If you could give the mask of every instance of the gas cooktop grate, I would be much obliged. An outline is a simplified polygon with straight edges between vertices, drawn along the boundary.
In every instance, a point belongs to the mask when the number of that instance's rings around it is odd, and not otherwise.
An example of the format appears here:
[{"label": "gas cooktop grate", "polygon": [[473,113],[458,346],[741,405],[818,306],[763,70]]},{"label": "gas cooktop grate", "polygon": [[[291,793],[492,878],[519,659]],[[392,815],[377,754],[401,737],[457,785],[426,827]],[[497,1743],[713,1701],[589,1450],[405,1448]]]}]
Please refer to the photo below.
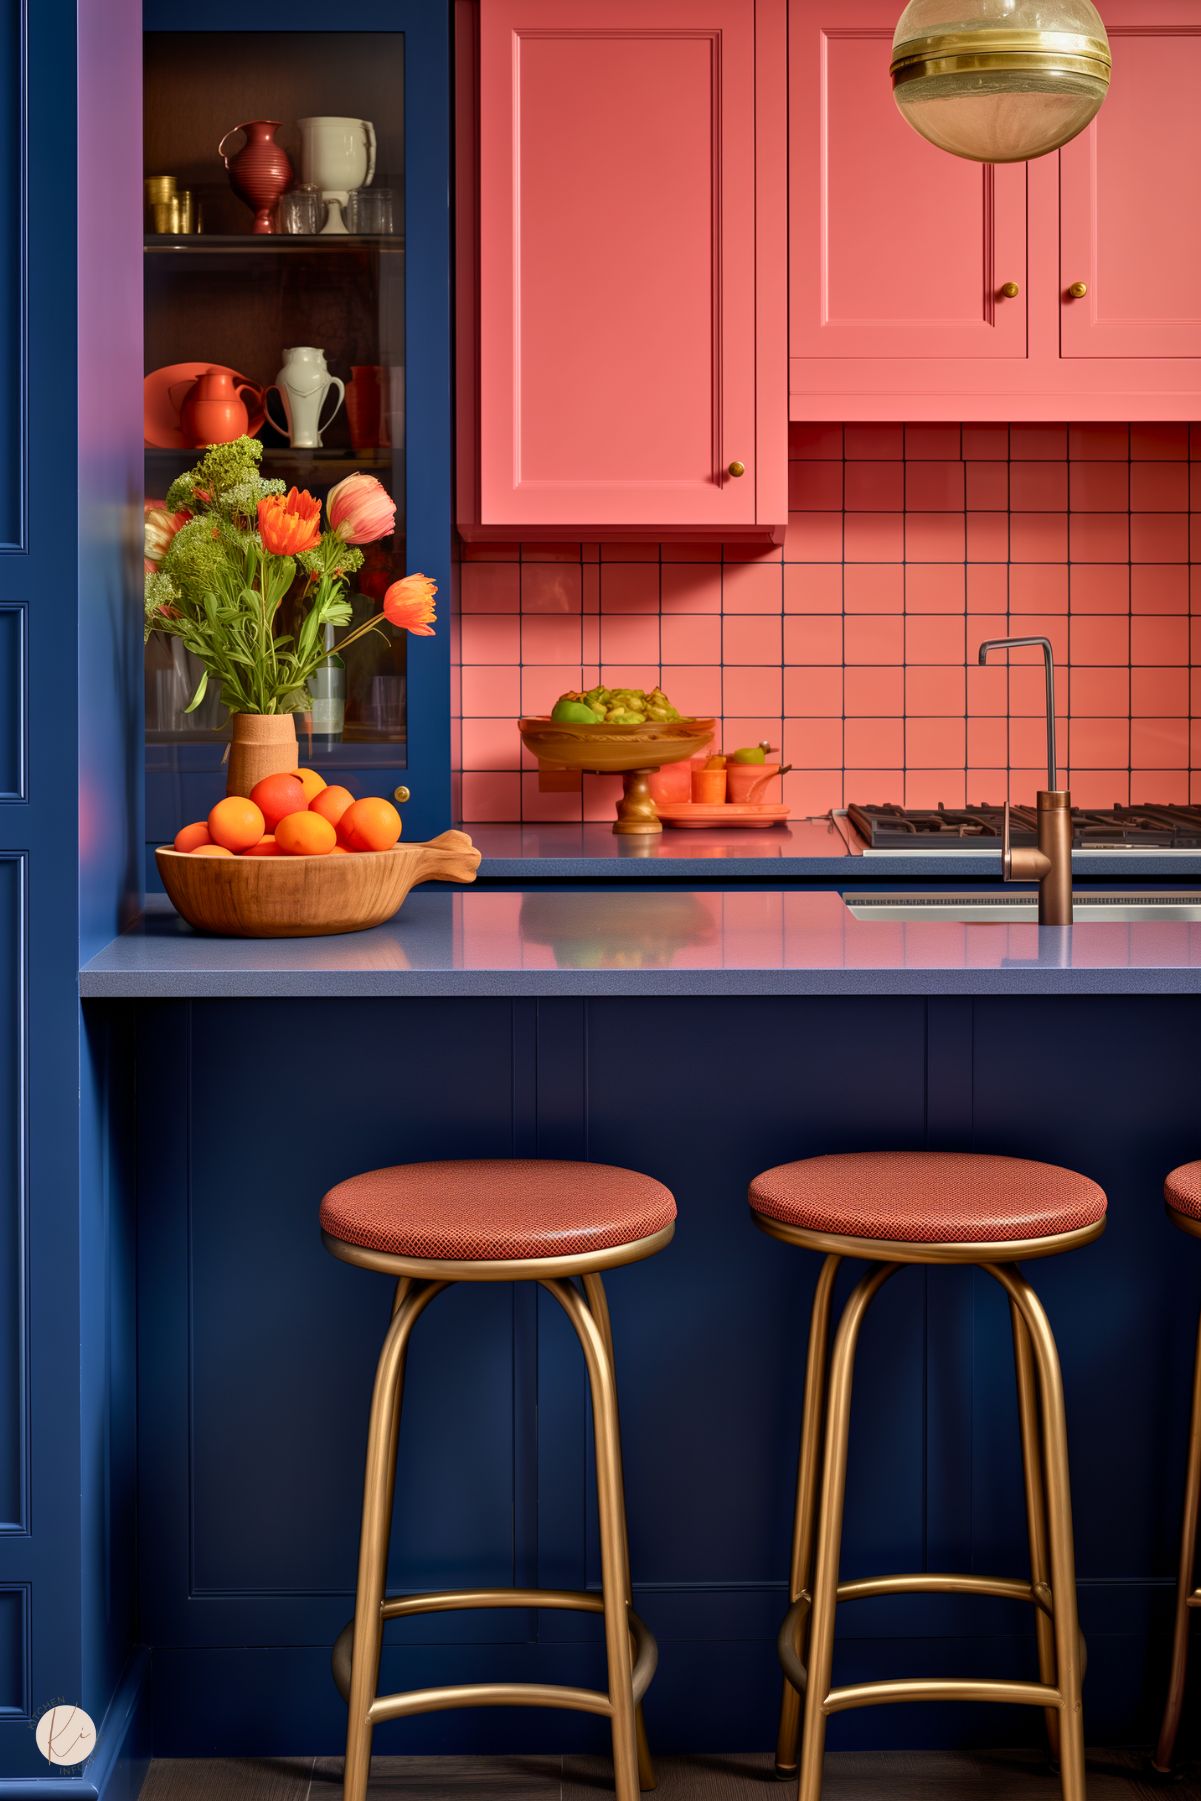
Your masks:
[{"label": "gas cooktop grate", "polygon": [[[999,847],[1003,832],[1003,808],[988,804],[960,808],[908,809],[895,804],[871,805],[852,803],[847,807],[847,818],[871,849],[928,850]],[[1144,849],[1201,849],[1201,806],[1147,804],[1106,809],[1072,808],[1073,849],[1139,848]],[[1033,807],[1013,807],[1011,814],[1013,843],[1030,845],[1037,840],[1037,818]]]}]

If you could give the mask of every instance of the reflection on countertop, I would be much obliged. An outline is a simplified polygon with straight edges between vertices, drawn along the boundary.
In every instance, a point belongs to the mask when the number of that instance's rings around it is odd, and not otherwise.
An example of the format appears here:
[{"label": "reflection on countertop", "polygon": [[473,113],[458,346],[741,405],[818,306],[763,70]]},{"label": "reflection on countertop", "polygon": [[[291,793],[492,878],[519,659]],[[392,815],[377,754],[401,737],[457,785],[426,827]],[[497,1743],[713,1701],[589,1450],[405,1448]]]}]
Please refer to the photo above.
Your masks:
[{"label": "reflection on countertop", "polygon": [[650,889],[416,892],[391,924],[360,934],[293,940],[207,939],[181,923],[164,901],[150,899],[143,920],[100,952],[81,972],[81,993],[86,999],[133,998],[406,996],[847,995],[1117,993],[1201,994],[1201,923],[1152,920],[1044,929],[1032,924],[855,920],[837,893],[772,889],[724,890]]}]

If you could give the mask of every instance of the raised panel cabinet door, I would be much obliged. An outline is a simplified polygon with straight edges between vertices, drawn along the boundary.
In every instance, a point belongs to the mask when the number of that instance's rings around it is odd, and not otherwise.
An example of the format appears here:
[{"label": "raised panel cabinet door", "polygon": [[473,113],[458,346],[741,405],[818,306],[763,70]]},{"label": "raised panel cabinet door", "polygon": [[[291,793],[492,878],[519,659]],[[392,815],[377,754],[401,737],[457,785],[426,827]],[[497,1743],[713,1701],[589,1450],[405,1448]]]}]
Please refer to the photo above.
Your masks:
[{"label": "raised panel cabinet door", "polygon": [[[480,515],[483,526],[740,526],[756,519],[755,0],[482,0],[480,15],[479,122]],[[727,474],[731,461],[746,466],[740,479]]]},{"label": "raised panel cabinet door", "polygon": [[[1147,0],[1119,0],[1103,8],[1114,60],[1110,92],[1091,128],[1061,151],[1061,344],[1064,357],[1201,358],[1201,21],[1201,5]],[[1083,283],[1087,294],[1073,298],[1071,287]]]},{"label": "raised panel cabinet door", "polygon": [[[792,0],[790,16],[790,347],[792,358],[1024,358],[1027,346],[1025,165],[981,166],[944,153],[920,138],[902,119],[892,97],[889,68],[899,0]],[[1005,284],[1016,284],[1018,294],[1005,297]]]}]

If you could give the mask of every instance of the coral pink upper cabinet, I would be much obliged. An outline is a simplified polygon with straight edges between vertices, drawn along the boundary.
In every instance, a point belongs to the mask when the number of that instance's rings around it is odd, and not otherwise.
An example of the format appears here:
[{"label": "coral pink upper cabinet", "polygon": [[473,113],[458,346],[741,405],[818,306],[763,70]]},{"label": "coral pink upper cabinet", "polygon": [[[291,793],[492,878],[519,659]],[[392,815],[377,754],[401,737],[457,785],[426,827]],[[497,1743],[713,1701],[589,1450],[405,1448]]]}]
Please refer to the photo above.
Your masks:
[{"label": "coral pink upper cabinet", "polygon": [[[901,0],[790,0],[790,405],[792,418],[850,420],[985,420],[1194,419],[1201,412],[1201,0],[1100,0],[1114,55],[1112,88],[1093,126],[1061,151],[1029,163],[987,168],[938,151],[905,125],[892,98],[888,63]],[[1078,282],[1088,289],[1078,300],[1068,292]]]},{"label": "coral pink upper cabinet", "polygon": [[[1201,32],[1201,4],[1163,4],[1161,0],[1110,0],[1101,6],[1111,40],[1114,68],[1110,93],[1093,126],[1061,151],[1061,225],[1062,353],[1067,358],[1201,358]],[[1073,300],[1067,290],[1076,282],[1087,283],[1088,295]]]},{"label": "coral pink upper cabinet", "polygon": [[475,404],[464,525],[469,532],[530,536],[633,531],[758,532],[787,519],[785,0],[481,0],[468,14],[477,23],[478,144],[475,237],[478,355]]},{"label": "coral pink upper cabinet", "polygon": [[[892,38],[899,11],[897,0],[792,0],[790,23],[791,345],[795,377],[805,378],[795,359],[1020,359],[1026,355],[1026,187],[1024,166],[980,167],[940,152],[906,126],[892,99],[889,71]],[[879,361],[862,372],[879,383],[887,373]],[[1020,290],[1010,299],[1001,292],[1007,282]]]}]

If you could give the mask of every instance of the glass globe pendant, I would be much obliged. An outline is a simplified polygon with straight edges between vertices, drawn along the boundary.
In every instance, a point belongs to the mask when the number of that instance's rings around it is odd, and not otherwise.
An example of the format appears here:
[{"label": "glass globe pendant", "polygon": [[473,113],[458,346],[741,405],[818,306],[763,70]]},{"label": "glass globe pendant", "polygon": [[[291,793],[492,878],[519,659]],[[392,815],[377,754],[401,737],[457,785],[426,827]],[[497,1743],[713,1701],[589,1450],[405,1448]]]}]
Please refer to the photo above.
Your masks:
[{"label": "glass globe pendant", "polygon": [[895,101],[904,118],[927,140],[956,156],[987,163],[1015,162],[1042,156],[1071,140],[1090,123],[1107,95],[1111,71],[1110,49],[1103,22],[1091,0],[909,0],[894,34],[891,70]]}]

